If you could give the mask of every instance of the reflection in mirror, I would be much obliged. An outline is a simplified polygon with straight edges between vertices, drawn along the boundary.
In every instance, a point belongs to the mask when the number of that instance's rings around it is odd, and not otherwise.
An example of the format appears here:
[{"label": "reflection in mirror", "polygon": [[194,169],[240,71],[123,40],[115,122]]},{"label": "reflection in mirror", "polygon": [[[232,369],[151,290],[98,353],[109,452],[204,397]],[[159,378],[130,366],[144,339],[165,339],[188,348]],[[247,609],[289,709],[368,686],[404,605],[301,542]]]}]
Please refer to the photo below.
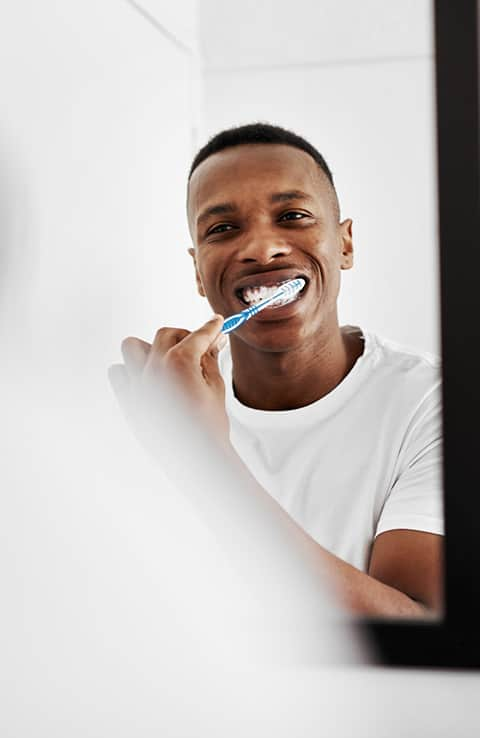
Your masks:
[{"label": "reflection in mirror", "polygon": [[[286,2],[229,4],[209,0],[201,13],[205,106],[201,145],[224,129],[238,130],[214,139],[196,158],[189,188],[189,220],[198,287],[217,313],[232,314],[268,296],[279,283],[302,275],[307,283],[297,299],[285,308],[268,308],[232,335],[220,357],[232,446],[258,482],[299,525],[318,560],[325,566],[342,606],[360,616],[439,617],[442,611],[442,566],[443,534],[437,244],[432,29],[430,2],[396,4],[301,0],[295,6],[295,20]],[[260,120],[282,128],[240,127]],[[291,138],[283,129],[297,133],[302,139]]]},{"label": "reflection in mirror", "polygon": [[[4,601],[12,604],[8,672],[30,675],[9,701],[17,721],[32,717],[17,702],[47,705],[46,721],[68,692],[96,705],[104,683],[112,685],[110,714],[118,715],[119,693],[138,719],[136,694],[170,694],[173,672],[182,682],[196,660],[201,674],[211,656],[229,664],[258,650],[244,623],[258,615],[275,655],[290,644],[293,653],[339,651],[331,631],[317,638],[318,613],[325,614],[321,573],[327,568],[341,608],[360,615],[429,616],[439,610],[440,509],[438,363],[437,268],[430,4],[325,1],[223,3],[216,1],[89,3],[23,0],[1,6],[2,88],[0,206],[0,337],[4,354],[2,392],[5,507],[1,537],[6,565]],[[202,372],[184,374],[206,430],[214,419],[216,457],[202,454],[203,433],[189,446],[173,413],[160,414],[164,463],[176,483],[189,482],[191,506],[134,441],[104,376],[126,335],[144,338],[123,342],[121,362],[110,374],[119,395],[156,376],[150,345],[156,335],[155,355],[180,356],[169,348],[206,323],[212,308],[227,317],[272,287],[272,263],[285,279],[301,275],[306,284],[298,300],[284,307],[267,309],[233,333],[219,355],[220,374],[216,373],[215,354],[203,353]],[[231,146],[197,164],[190,183],[189,235],[185,207],[186,176],[195,153],[219,130],[260,120],[297,132],[325,158],[325,167],[297,145]],[[220,329],[219,320],[182,346],[196,355]],[[158,680],[158,663],[163,665],[168,690]],[[45,678],[45,663],[62,684]],[[230,694],[243,695],[221,676]],[[146,410],[158,408],[157,394]],[[95,663],[98,680],[89,679]]]}]

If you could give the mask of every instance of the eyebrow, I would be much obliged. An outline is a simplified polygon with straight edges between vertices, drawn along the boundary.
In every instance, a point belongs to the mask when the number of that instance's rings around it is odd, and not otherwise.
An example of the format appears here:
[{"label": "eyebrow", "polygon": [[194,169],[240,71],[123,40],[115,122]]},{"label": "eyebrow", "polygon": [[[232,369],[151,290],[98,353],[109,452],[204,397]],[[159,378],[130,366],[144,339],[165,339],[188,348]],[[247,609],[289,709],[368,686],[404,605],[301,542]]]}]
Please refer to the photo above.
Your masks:
[{"label": "eyebrow", "polygon": [[211,217],[217,215],[231,214],[237,210],[236,206],[232,203],[227,202],[223,203],[216,204],[206,209],[201,213],[197,219],[197,225],[199,225]]},{"label": "eyebrow", "polygon": [[272,194],[270,198],[270,203],[282,202],[301,199],[304,200],[312,200],[313,198],[305,192],[298,190],[292,190],[290,191],[280,192]]},{"label": "eyebrow", "polygon": [[[238,209],[234,203],[228,202],[216,204],[204,210],[197,219],[197,225],[199,225],[213,216],[231,214],[237,211]],[[273,193],[269,199],[272,204],[275,203],[302,199],[310,200],[314,199],[306,193],[299,190],[292,190],[289,191]]]}]

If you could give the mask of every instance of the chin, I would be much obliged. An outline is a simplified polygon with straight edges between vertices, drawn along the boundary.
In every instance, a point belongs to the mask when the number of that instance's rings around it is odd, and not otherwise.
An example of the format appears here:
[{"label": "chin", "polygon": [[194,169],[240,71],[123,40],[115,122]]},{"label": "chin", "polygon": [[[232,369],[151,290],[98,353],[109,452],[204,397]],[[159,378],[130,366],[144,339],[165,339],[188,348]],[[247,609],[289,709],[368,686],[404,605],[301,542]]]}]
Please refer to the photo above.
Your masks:
[{"label": "chin", "polygon": [[275,326],[271,323],[264,323],[260,325],[257,323],[253,331],[249,325],[245,326],[244,330],[232,335],[232,340],[237,340],[260,352],[282,353],[295,350],[302,346],[306,338],[305,332],[302,328],[298,328],[284,326],[280,327]]}]

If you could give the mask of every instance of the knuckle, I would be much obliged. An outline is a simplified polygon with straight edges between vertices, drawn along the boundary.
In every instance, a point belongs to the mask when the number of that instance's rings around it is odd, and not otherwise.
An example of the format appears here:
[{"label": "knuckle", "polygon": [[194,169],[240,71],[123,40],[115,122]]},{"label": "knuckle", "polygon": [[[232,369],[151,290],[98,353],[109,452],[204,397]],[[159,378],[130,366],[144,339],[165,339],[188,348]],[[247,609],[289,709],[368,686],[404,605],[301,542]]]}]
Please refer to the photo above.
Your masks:
[{"label": "knuckle", "polygon": [[184,337],[190,333],[185,329],[177,328],[173,327],[163,326],[157,330],[156,335],[160,337],[170,336],[175,337],[180,336]]},{"label": "knuckle", "polygon": [[135,343],[137,339],[131,336],[124,338],[121,343],[121,347],[122,351],[129,348],[131,346]]},{"label": "knuckle", "polygon": [[177,368],[181,368],[187,365],[188,359],[184,351],[175,347],[167,353],[165,358],[166,362],[169,366]]},{"label": "knuckle", "polygon": [[174,329],[173,329],[169,327],[161,327],[156,331],[155,336],[155,342],[159,339],[167,337],[171,334]]}]

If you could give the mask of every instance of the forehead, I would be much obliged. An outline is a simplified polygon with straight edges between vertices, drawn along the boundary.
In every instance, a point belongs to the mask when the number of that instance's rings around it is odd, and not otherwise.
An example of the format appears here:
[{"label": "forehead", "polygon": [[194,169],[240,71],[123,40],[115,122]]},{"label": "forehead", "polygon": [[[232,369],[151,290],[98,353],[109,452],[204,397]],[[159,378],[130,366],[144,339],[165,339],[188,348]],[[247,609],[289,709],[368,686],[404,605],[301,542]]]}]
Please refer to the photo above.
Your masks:
[{"label": "forehead", "polygon": [[190,224],[194,225],[197,215],[204,208],[219,202],[229,201],[236,202],[244,200],[256,202],[268,197],[272,192],[299,190],[319,199],[331,197],[331,187],[326,176],[312,157],[305,152],[292,146],[272,144],[245,144],[229,148],[212,155],[199,165],[193,174],[189,184],[188,201],[188,212]]}]

